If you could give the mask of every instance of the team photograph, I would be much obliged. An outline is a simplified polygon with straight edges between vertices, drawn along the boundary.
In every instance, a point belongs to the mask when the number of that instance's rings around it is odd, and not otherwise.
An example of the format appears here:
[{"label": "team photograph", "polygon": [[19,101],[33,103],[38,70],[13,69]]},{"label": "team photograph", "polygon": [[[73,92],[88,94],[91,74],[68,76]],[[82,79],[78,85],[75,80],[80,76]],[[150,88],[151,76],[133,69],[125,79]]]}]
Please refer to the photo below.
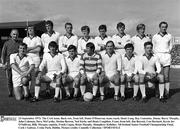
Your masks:
[{"label": "team photograph", "polygon": [[[172,18],[170,4],[178,10],[178,2],[175,0],[171,3],[167,0],[163,1],[158,0],[146,1],[136,1],[127,0],[127,4],[124,0],[107,1],[99,0],[98,1],[80,0],[76,2],[72,0],[53,1],[47,0],[40,7],[39,3],[32,5],[37,0],[32,0],[32,2],[25,2],[22,0],[16,3],[15,0],[2,0],[1,4],[6,4],[9,8],[22,3],[22,9],[17,9],[17,13],[9,10],[4,14],[0,15],[0,50],[1,54],[0,69],[0,115],[84,115],[111,115],[116,116],[123,115],[127,116],[140,115],[171,115],[180,115],[180,105],[179,101],[180,93],[180,58],[179,51],[180,53],[179,23],[180,17]],[[52,17],[58,11],[64,15],[72,16],[72,20],[64,16]],[[13,16],[11,20],[6,15]],[[40,20],[43,22],[32,22],[36,20]],[[151,3],[153,8],[147,6]],[[36,11],[38,4],[40,9]],[[165,8],[160,7],[162,3]],[[132,2],[133,5],[127,6]],[[131,15],[134,18],[130,19]]]}]

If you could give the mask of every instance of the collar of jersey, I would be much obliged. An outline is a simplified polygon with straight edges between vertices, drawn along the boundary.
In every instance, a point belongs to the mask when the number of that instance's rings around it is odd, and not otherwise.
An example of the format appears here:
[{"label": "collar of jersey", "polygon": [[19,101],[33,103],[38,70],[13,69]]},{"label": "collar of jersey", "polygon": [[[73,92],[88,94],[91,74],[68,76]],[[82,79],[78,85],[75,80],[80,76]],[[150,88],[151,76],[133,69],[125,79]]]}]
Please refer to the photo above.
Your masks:
[{"label": "collar of jersey", "polygon": [[[56,33],[55,32],[55,31],[53,30],[51,35]],[[47,32],[45,33],[48,35],[49,35]]]},{"label": "collar of jersey", "polygon": [[87,42],[91,37],[89,36],[88,40],[86,40],[83,36],[82,39]]},{"label": "collar of jersey", "polygon": [[136,36],[140,38],[141,40],[146,37],[145,33],[144,35],[145,36],[141,37],[137,34]]},{"label": "collar of jersey", "polygon": [[116,53],[114,50],[111,56],[107,53],[107,51],[104,53],[106,54],[110,57],[112,57],[114,53],[115,55]]},{"label": "collar of jersey", "polygon": [[73,36],[74,36],[73,32],[69,38],[66,34],[63,35],[69,39]]},{"label": "collar of jersey", "polygon": [[126,36],[125,32],[122,36],[118,34],[116,35],[119,36],[120,38],[124,38],[122,37]]},{"label": "collar of jersey", "polygon": [[19,55],[19,53],[17,53],[17,55],[21,61],[24,57],[27,57],[27,54],[24,55],[22,59]]},{"label": "collar of jersey", "polygon": [[129,60],[131,60],[132,57],[136,57],[135,56],[133,53],[131,57],[128,57],[126,53],[124,56],[125,57]]},{"label": "collar of jersey", "polygon": [[108,37],[106,34],[104,38],[102,38],[99,34],[99,37],[103,40]]},{"label": "collar of jersey", "polygon": [[158,36],[159,34],[162,38],[163,37],[169,33],[166,32],[163,36],[159,31]]},{"label": "collar of jersey", "polygon": [[149,61],[154,55],[151,53],[148,57],[144,52],[143,56],[147,56],[146,57]]}]

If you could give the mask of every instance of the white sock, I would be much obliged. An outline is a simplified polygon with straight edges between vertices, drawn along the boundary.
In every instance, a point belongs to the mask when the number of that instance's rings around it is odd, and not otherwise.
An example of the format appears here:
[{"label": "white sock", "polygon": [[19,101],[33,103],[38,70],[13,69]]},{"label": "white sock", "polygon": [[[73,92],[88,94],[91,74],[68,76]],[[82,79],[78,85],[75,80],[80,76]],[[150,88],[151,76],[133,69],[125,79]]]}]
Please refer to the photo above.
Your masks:
[{"label": "white sock", "polygon": [[78,94],[79,89],[78,88],[74,88],[74,96],[77,96]]},{"label": "white sock", "polygon": [[60,87],[59,92],[60,96],[60,100],[62,100],[62,89]]},{"label": "white sock", "polygon": [[134,84],[133,89],[133,98],[135,95],[136,97],[139,89],[139,86]]},{"label": "white sock", "polygon": [[115,86],[114,89],[114,93],[115,91],[114,95],[118,95],[120,90],[120,87],[119,86]]},{"label": "white sock", "polygon": [[121,85],[120,88],[121,97],[124,96],[125,96],[125,85]]},{"label": "white sock", "polygon": [[25,97],[27,97],[29,93],[28,91],[28,87],[27,86],[23,86],[24,94]]},{"label": "white sock", "polygon": [[164,92],[164,88],[165,90],[164,85],[165,84],[159,84],[159,88],[160,98],[163,98]]},{"label": "white sock", "polygon": [[55,90],[55,96],[54,97],[58,98],[60,90],[60,87],[56,87]]},{"label": "white sock", "polygon": [[170,84],[170,82],[166,82],[168,83],[165,83],[165,93],[168,94],[169,94]]},{"label": "white sock", "polygon": [[83,96],[85,92],[86,88],[86,87],[87,86],[84,85],[80,86],[81,95]]},{"label": "white sock", "polygon": [[145,88],[145,84],[140,84],[140,90],[143,98],[146,97]]},{"label": "white sock", "polygon": [[65,86],[65,89],[66,95],[70,96],[70,93],[68,85],[66,88]]},{"label": "white sock", "polygon": [[39,98],[40,86],[35,86],[35,97],[38,98]]},{"label": "white sock", "polygon": [[98,90],[98,86],[94,86],[93,84],[93,96],[96,96]]},{"label": "white sock", "polygon": [[104,87],[100,87],[100,95],[104,95]]}]

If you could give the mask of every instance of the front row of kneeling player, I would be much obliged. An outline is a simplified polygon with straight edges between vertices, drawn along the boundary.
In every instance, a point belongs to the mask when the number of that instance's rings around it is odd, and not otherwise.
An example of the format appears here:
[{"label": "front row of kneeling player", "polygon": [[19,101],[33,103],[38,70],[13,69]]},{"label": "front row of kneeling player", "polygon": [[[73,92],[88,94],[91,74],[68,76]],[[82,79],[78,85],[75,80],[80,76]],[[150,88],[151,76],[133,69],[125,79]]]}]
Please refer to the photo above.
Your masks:
[{"label": "front row of kneeling player", "polygon": [[[119,90],[120,92],[121,100],[124,101],[126,97],[125,96],[125,87],[133,84],[133,100],[138,100],[137,94],[139,89],[142,95],[142,101],[147,103],[146,90],[146,86],[152,87],[152,83],[159,85],[159,99],[161,102],[165,102],[164,95],[164,78],[162,74],[160,74],[161,70],[161,66],[157,57],[152,53],[153,44],[150,42],[146,42],[144,45],[145,53],[142,55],[137,57],[133,52],[134,48],[132,44],[126,44],[125,48],[126,52],[123,56],[119,54],[115,51],[113,41],[108,41],[106,44],[106,50],[100,54],[96,53],[94,44],[90,42],[86,46],[87,52],[81,55],[82,56],[77,55],[77,48],[71,44],[68,48],[69,56],[65,57],[62,54],[58,53],[58,47],[56,43],[52,41],[49,45],[50,52],[43,55],[43,59],[39,67],[39,70],[37,74],[35,85],[35,94],[31,101],[35,102],[39,100],[39,95],[40,91],[41,83],[47,83],[47,85],[54,83],[55,85],[55,89],[54,102],[59,102],[62,98],[62,88],[64,88],[66,93],[65,99],[70,99],[71,95],[69,90],[70,86],[74,88],[73,98],[78,99],[79,88],[80,89],[81,95],[80,100],[87,90],[88,85],[92,88],[93,100],[97,100],[97,92],[99,88],[100,94],[100,100],[102,101],[106,98],[105,91],[106,87],[114,87],[114,100],[117,101],[119,100]],[[10,57],[10,61],[13,71],[14,94],[17,100],[21,100],[24,95],[24,99],[28,99],[29,95],[29,91],[28,87],[30,79],[29,77],[34,67],[33,60],[26,55],[27,45],[23,43],[19,47],[19,53],[13,54]],[[43,70],[46,69],[46,73],[43,75]],[[24,90],[22,93],[22,86],[22,85]]]}]

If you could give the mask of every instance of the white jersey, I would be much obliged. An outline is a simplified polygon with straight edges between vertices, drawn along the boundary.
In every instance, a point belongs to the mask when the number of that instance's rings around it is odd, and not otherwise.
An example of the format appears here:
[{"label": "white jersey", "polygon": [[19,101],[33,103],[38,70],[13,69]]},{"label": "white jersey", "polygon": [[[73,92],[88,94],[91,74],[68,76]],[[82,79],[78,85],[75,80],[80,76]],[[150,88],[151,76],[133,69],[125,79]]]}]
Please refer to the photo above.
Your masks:
[{"label": "white jersey", "polygon": [[69,56],[67,57],[65,57],[65,62],[66,60],[68,74],[73,77],[75,77],[78,73],[79,75],[80,67],[80,58],[81,58],[78,54],[74,59],[73,61]]},{"label": "white jersey", "polygon": [[[89,41],[90,42],[94,43],[94,39],[90,37],[88,40],[85,40],[83,37],[79,39],[78,42],[78,49],[77,49],[79,54],[83,54],[85,49],[86,49],[86,45]],[[95,45],[95,47],[96,47],[96,46]]]},{"label": "white jersey", "polygon": [[49,34],[45,33],[44,32],[41,36],[42,45],[44,49],[44,53],[50,52],[49,51],[48,46],[51,41],[55,41],[57,44],[59,39],[60,34],[59,33],[54,31],[52,35],[50,36]]},{"label": "white jersey", "polygon": [[[26,43],[28,48],[31,47],[41,46],[39,47],[43,46],[42,45],[40,37],[36,36],[31,39],[30,37],[25,37],[23,40],[24,43]],[[35,52],[37,53],[28,53],[29,56],[33,58],[35,57],[39,57],[39,52]]]},{"label": "white jersey", "polygon": [[134,36],[133,36],[131,40],[134,46],[134,51],[137,55],[141,55],[145,53],[144,48],[144,43],[152,40],[147,36],[145,36],[142,38],[137,35],[136,35]]},{"label": "white jersey", "polygon": [[59,43],[59,51],[63,53],[66,52],[67,52],[67,47],[68,49],[69,45],[73,45],[77,47],[78,37],[75,35],[70,36],[72,37],[68,37],[65,35],[61,36],[60,35],[59,41],[58,45]]},{"label": "white jersey", "polygon": [[131,76],[133,74],[137,74],[137,56],[133,54],[132,57],[129,57],[125,54],[123,54],[122,57],[122,73],[123,75],[126,74],[129,76]]},{"label": "white jersey", "polygon": [[100,36],[96,36],[98,37],[95,37],[94,42],[96,49],[96,50],[100,51],[101,47],[101,45],[104,45],[105,46],[107,42],[111,40],[111,37],[110,36],[106,36],[103,40]]},{"label": "white jersey", "polygon": [[149,56],[151,57],[147,57],[144,53],[143,55],[139,56],[138,61],[138,72],[141,74],[146,74],[146,72],[153,73],[158,73],[158,75],[161,71],[161,66],[159,60],[159,58],[155,55],[153,54]]},{"label": "white jersey", "polygon": [[[27,72],[32,64],[33,66],[34,64],[34,63],[31,57],[27,55],[21,59],[20,58],[18,53],[14,53],[16,54],[11,54],[10,57],[10,65],[14,64],[23,72]],[[18,87],[23,85],[21,82],[21,80],[22,76],[12,68],[12,75],[13,87]]]},{"label": "white jersey", "polygon": [[171,40],[172,38],[171,34],[168,33],[163,36],[159,33],[158,33],[154,35],[152,39],[152,40],[154,47],[154,52],[157,53],[170,53],[170,52],[172,48],[172,44]]},{"label": "white jersey", "polygon": [[[14,64],[23,72],[25,72],[29,70],[30,66],[30,65],[34,64],[34,63],[31,57],[27,55],[21,59],[20,58],[18,53],[14,53],[16,54],[11,54],[10,57],[10,65]],[[19,73],[12,69],[12,74],[13,76],[20,75]]]},{"label": "white jersey", "polygon": [[42,62],[41,63],[39,67],[40,72],[41,71],[45,68],[47,69],[47,73],[57,73],[55,74],[64,73],[66,70],[66,66],[64,56],[62,54],[58,53],[57,53],[53,58],[49,52],[48,53],[44,53]]},{"label": "white jersey", "polygon": [[112,39],[114,43],[117,50],[116,51],[121,54],[125,54],[125,50],[124,47],[127,43],[131,43],[131,36],[129,34],[125,34],[125,35],[121,37],[119,34],[116,34],[112,36]]},{"label": "white jersey", "polygon": [[121,55],[119,53],[115,52],[113,53],[111,57],[104,51],[105,52],[101,53],[102,58],[102,62],[103,68],[105,72],[108,77],[112,77],[113,75],[117,73],[117,71],[120,71],[121,73]]}]

